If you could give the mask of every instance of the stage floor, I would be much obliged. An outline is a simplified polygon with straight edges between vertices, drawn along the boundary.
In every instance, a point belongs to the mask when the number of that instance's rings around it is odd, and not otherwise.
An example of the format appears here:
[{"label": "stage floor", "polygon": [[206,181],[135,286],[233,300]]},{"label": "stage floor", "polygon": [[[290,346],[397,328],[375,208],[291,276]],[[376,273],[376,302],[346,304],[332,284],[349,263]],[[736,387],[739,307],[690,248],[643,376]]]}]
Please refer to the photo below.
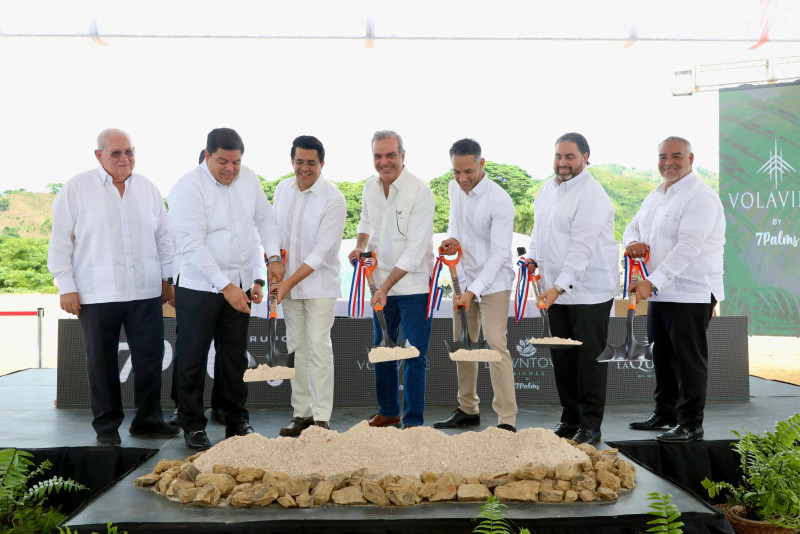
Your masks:
[{"label": "stage floor", "polygon": [[[469,520],[478,513],[479,505],[455,503],[427,504],[409,508],[347,507],[333,505],[303,510],[270,507],[262,510],[202,509],[169,501],[151,491],[134,488],[133,479],[149,472],[159,459],[180,460],[191,454],[180,437],[168,440],[134,438],[127,433],[131,415],[128,411],[120,431],[123,448],[146,448],[158,451],[72,515],[65,524],[74,530],[91,532],[111,521],[131,532],[233,532],[264,531],[267,520],[269,532],[433,532],[445,529],[468,532],[476,525]],[[56,394],[56,370],[46,369],[23,371],[0,377],[0,447],[31,449],[76,447],[84,451],[94,446],[95,435],[91,427],[91,415],[88,409],[57,409],[54,405]],[[647,494],[651,492],[670,493],[685,519],[704,517],[715,519],[715,527],[696,526],[684,532],[727,532],[727,523],[705,502],[662,477],[640,468],[637,477],[638,488],[612,503],[581,503],[565,505],[510,504],[508,516],[519,526],[533,526],[537,532],[580,532],[584,524],[586,531],[633,532],[646,523]],[[797,411],[800,404],[800,386],[750,377],[750,402],[714,402],[706,406],[705,440],[733,440],[732,429],[742,427],[757,432],[772,429],[776,420],[784,419]],[[605,441],[654,441],[656,432],[631,431],[628,427],[629,421],[648,415],[653,407],[650,403],[607,405],[602,433]],[[280,428],[291,419],[291,408],[251,410],[251,422],[257,432],[267,437],[276,437]],[[520,407],[517,426],[550,428],[557,422],[560,408],[556,406]],[[374,413],[375,407],[335,408],[331,423],[332,430],[343,431]],[[449,414],[452,407],[433,407],[425,411],[427,426]],[[224,427],[210,421],[207,428],[212,444],[224,439]],[[482,406],[482,428],[496,423],[491,405]]]}]

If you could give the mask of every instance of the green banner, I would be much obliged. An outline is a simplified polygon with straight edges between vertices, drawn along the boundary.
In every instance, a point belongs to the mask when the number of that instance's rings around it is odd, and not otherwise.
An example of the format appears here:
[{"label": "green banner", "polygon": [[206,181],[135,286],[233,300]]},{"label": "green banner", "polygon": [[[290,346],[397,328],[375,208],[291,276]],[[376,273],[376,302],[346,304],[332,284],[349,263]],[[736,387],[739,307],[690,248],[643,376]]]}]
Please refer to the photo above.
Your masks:
[{"label": "green banner", "polygon": [[719,91],[720,165],[720,195],[725,210],[727,227],[724,260],[726,297],[720,306],[723,315],[745,315],[749,317],[749,333],[753,335],[800,335],[800,168],[800,83],[767,86],[747,87]]}]

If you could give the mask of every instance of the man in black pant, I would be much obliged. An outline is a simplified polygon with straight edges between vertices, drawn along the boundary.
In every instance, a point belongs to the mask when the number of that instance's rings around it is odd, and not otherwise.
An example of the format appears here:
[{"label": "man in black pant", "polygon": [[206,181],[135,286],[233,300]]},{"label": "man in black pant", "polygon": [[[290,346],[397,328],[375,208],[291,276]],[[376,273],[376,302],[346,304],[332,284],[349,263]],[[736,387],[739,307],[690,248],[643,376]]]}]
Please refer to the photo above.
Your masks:
[{"label": "man in black pant", "polygon": [[587,170],[590,150],[585,137],[575,132],[562,135],[555,143],[554,170],[556,176],[542,187],[534,202],[535,223],[529,248],[531,263],[538,263],[543,288],[547,288],[541,296],[549,308],[550,325],[553,336],[582,341],[580,346],[563,349],[551,349],[557,389],[562,407],[561,419],[553,430],[558,436],[568,438],[578,443],[596,444],[600,441],[606,394],[607,366],[595,360],[606,346],[609,317],[613,299],[619,292],[618,246],[613,233],[614,207],[605,191]]},{"label": "man in black pant", "polygon": [[724,298],[722,279],[725,235],[725,217],[719,196],[692,171],[693,157],[690,143],[681,137],[668,137],[659,146],[659,171],[664,181],[647,196],[623,235],[627,253],[634,258],[644,258],[649,252],[648,277],[630,287],[640,299],[649,299],[647,322],[649,340],[653,343],[654,368],[656,376],[655,409],[647,419],[630,423],[632,430],[658,430],[668,426],[673,428],[656,436],[661,442],[680,443],[703,439],[703,419],[708,377],[708,351],[706,331],[717,301]]},{"label": "man in black pant", "polygon": [[242,378],[247,366],[246,351],[250,313],[249,302],[261,302],[263,295],[263,280],[254,280],[252,260],[253,228],[257,228],[262,243],[270,256],[269,274],[282,279],[285,272],[280,260],[277,227],[273,211],[255,173],[241,164],[244,147],[240,136],[231,128],[217,128],[208,134],[205,161],[178,180],[169,195],[170,217],[176,233],[176,253],[180,258],[175,296],[177,325],[176,364],[178,395],[178,413],[187,447],[203,451],[211,446],[205,431],[207,422],[203,412],[203,391],[208,353],[213,335],[218,336],[219,348],[216,357],[221,359],[221,390],[227,437],[253,433],[246,407],[247,387]]},{"label": "man in black pant", "polygon": [[155,185],[142,175],[134,174],[135,150],[128,135],[119,129],[108,129],[99,134],[95,154],[100,167],[75,176],[66,183],[53,202],[53,225],[48,258],[48,266],[59,289],[61,308],[79,319],[86,348],[90,398],[97,443],[102,446],[119,446],[121,442],[118,430],[124,417],[121,395],[118,357],[121,326],[125,327],[133,369],[135,414],[129,429],[131,435],[141,437],[172,438],[181,432],[164,422],[161,404],[161,369],[164,352],[162,304],[172,297],[173,234],[160,192]]}]

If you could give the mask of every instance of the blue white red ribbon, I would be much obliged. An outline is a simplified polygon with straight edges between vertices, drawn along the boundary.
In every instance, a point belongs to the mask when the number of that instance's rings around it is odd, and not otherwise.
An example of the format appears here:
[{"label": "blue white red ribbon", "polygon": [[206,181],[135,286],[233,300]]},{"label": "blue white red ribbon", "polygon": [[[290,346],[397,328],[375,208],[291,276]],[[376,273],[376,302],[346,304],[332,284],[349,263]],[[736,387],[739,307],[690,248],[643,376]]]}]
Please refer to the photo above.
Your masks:
[{"label": "blue white red ribbon", "polygon": [[517,264],[519,266],[515,294],[515,316],[517,321],[519,321],[523,318],[528,298],[530,283],[533,273],[528,268],[527,261],[524,257],[520,257]]},{"label": "blue white red ribbon", "polygon": [[[649,274],[644,260],[630,258],[628,254],[625,252],[623,259],[625,275],[624,276],[624,284],[623,295],[627,295],[631,284],[631,279],[634,273],[638,272],[640,275],[642,280],[646,279]],[[653,291],[654,296],[658,294],[657,291]]]},{"label": "blue white red ribbon", "polygon": [[426,320],[430,319],[433,315],[435,310],[438,310],[440,305],[443,294],[443,290],[439,285],[439,278],[443,263],[441,253],[436,259],[431,280],[428,297]]},{"label": "blue white red ribbon", "polygon": [[351,288],[349,297],[348,312],[348,317],[358,318],[364,316],[364,304],[365,294],[366,276],[364,271],[366,263],[354,258],[352,261],[354,268],[353,277],[351,283]]}]

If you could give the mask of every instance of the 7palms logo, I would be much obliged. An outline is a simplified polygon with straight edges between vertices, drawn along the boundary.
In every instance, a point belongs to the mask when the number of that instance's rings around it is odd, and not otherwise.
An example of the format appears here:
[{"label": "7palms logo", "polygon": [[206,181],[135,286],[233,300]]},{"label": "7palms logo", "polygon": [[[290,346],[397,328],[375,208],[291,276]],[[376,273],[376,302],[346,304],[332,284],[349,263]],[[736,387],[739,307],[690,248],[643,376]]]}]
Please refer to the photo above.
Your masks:
[{"label": "7palms logo", "polygon": [[785,160],[783,158],[783,151],[781,147],[780,151],[777,144],[777,137],[774,140],[774,151],[770,149],[770,158],[758,169],[757,173],[760,174],[764,173],[768,174],[770,181],[774,181],[776,190],[780,181],[782,182],[783,174],[796,172],[794,168]]}]

